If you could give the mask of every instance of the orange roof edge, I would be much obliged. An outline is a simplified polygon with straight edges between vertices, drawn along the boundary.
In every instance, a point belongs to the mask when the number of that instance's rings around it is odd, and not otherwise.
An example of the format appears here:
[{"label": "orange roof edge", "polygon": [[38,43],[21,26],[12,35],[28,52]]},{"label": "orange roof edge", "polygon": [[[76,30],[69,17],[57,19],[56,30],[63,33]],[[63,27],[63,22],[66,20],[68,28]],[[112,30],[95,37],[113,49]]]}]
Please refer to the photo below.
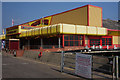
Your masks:
[{"label": "orange roof edge", "polygon": [[87,5],[90,6],[98,8],[101,8],[102,10],[102,7],[100,7],[92,5]]}]

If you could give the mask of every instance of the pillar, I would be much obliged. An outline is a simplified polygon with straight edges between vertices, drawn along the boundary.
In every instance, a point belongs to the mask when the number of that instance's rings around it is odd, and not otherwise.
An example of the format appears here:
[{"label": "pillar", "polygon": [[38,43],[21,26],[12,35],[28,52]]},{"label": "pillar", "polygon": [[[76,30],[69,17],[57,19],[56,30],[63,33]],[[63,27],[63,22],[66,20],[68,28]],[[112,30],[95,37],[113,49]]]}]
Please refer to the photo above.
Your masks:
[{"label": "pillar", "polygon": [[28,49],[30,49],[30,40],[28,38]]},{"label": "pillar", "polygon": [[85,35],[83,35],[83,45],[85,48]]},{"label": "pillar", "polygon": [[41,46],[43,49],[43,39],[41,37]]},{"label": "pillar", "polygon": [[59,49],[61,47],[60,42],[60,37],[58,37],[58,39]]},{"label": "pillar", "polygon": [[62,36],[62,46],[64,49],[64,33]]}]

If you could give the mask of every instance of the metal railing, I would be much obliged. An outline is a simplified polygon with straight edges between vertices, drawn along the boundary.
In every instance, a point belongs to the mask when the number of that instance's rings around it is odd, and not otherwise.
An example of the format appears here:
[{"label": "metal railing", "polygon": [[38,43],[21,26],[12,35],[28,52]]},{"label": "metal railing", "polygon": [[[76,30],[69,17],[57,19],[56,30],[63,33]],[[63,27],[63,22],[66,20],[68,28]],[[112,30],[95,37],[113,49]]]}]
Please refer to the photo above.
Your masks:
[{"label": "metal railing", "polygon": [[26,45],[22,46],[22,49],[26,48],[27,49],[40,49],[41,46],[43,49],[49,49],[58,48],[62,48],[62,46],[56,45],[41,45],[43,46],[39,45],[31,45],[27,46],[29,45]]},{"label": "metal railing", "polygon": [[[118,73],[119,75],[119,69],[118,60],[118,56],[114,56],[110,57],[100,56],[92,55],[92,63],[91,61],[92,65],[91,68],[92,72],[91,74],[92,78],[103,78],[107,79],[105,78],[109,79],[113,79],[114,80],[114,79],[118,80],[119,76]],[[76,65],[76,53],[64,53],[62,50],[61,59],[61,69],[60,67],[61,72],[66,72],[71,74],[76,75],[75,73]]]}]

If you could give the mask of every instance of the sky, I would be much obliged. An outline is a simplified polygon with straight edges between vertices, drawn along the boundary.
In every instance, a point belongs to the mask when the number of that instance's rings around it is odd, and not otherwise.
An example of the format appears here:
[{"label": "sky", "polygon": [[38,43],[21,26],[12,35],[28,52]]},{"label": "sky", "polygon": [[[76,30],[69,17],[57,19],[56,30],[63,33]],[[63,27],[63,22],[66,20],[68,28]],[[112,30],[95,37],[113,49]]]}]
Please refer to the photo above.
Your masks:
[{"label": "sky", "polygon": [[66,11],[72,9],[83,6],[89,4],[101,7],[103,8],[103,19],[119,20],[118,19],[118,2],[2,2],[2,26],[3,28],[7,28],[12,26],[12,18],[14,21],[14,25],[16,25],[31,21],[37,19],[47,16],[58,13]]}]

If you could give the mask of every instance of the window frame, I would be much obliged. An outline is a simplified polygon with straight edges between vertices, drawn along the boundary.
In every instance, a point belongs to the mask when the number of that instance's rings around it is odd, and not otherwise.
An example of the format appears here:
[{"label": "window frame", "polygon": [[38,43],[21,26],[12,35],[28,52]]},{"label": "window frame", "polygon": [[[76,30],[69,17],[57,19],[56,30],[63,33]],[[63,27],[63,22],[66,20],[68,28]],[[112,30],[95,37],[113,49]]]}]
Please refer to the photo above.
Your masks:
[{"label": "window frame", "polygon": [[[64,46],[83,46],[83,39],[83,35],[70,35],[64,35]],[[78,41],[78,45],[75,44],[76,40],[77,41]],[[73,42],[73,45],[70,44],[71,41],[74,41]],[[65,44],[66,40],[68,43],[68,45]],[[73,36],[73,39],[71,40],[70,38],[72,36]],[[82,37],[82,39],[80,40],[80,36]],[[81,41],[82,41],[82,44],[80,44],[80,41]],[[67,38],[65,38],[65,36],[69,37]],[[77,40],[76,39],[75,36],[77,36]]]},{"label": "window frame", "polygon": [[[106,38],[104,38],[105,39],[104,45],[103,45],[103,40],[102,40],[102,46],[107,46],[107,45],[112,46],[112,38],[111,37],[106,37]],[[108,40],[111,39],[111,41]],[[103,38],[102,38],[103,39]]]}]

